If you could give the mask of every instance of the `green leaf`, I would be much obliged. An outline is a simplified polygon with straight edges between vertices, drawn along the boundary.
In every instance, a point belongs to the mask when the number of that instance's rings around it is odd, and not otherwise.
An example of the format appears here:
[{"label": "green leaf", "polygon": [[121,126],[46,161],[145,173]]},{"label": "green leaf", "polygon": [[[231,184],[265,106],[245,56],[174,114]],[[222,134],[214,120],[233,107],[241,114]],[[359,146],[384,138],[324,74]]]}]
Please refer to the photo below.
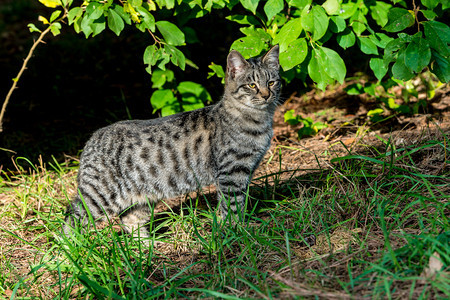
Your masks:
[{"label": "green leaf", "polygon": [[123,19],[119,16],[119,14],[112,9],[109,9],[108,12],[108,19],[107,17],[108,22],[108,26],[118,37],[124,28],[124,23]]},{"label": "green leaf", "polygon": [[395,40],[383,33],[375,33],[375,35],[370,35],[369,37],[371,40],[377,47],[382,48],[384,49],[390,41]]},{"label": "green leaf", "polygon": [[88,19],[93,21],[99,19],[103,14],[104,10],[104,6],[99,3],[95,2],[91,2],[86,8],[86,10],[85,15],[86,15]]},{"label": "green leaf", "polygon": [[160,70],[159,69],[154,71],[151,78],[152,83],[152,88],[156,88],[158,89],[162,88],[165,83],[168,82],[172,82],[174,79],[174,75],[173,71],[169,70],[164,70],[166,71]]},{"label": "green leaf", "polygon": [[301,139],[302,137],[306,137],[315,135],[318,132],[310,125],[312,124],[305,124],[303,121],[304,125],[299,131],[298,129],[297,135],[298,133],[298,138]]},{"label": "green leaf", "polygon": [[161,90],[156,90],[152,95],[150,101],[152,106],[154,110],[157,110],[162,108],[165,106],[172,104],[177,100],[173,93],[170,89],[163,89]]},{"label": "green leaf", "polygon": [[145,64],[148,64],[148,68],[147,66],[146,71],[150,74],[152,74],[152,70],[151,67],[156,64],[160,57],[161,57],[161,53],[157,48],[155,45],[151,45],[146,48],[143,56],[143,60]]},{"label": "green leaf", "polygon": [[388,13],[388,20],[387,24],[383,27],[384,30],[390,32],[397,32],[402,31],[407,28],[413,25],[415,21],[414,13],[412,13],[405,9],[401,8],[393,7],[395,8],[390,9]]},{"label": "green leaf", "polygon": [[351,2],[347,3],[344,3],[341,5],[341,9],[339,13],[339,14],[342,18],[347,19],[354,15],[358,9],[358,7],[357,3]]},{"label": "green leaf", "polygon": [[198,97],[202,97],[202,94],[207,100],[211,100],[211,98],[204,87],[200,84],[190,81],[184,81],[179,84],[177,88],[178,92],[182,94],[187,94],[189,93],[194,95]]},{"label": "green leaf", "polygon": [[140,15],[142,18],[141,23],[137,24],[136,25],[137,28],[143,32],[147,29],[148,29],[153,32],[155,31],[155,19],[153,15],[143,7],[137,7],[136,10]]},{"label": "green leaf", "polygon": [[412,42],[412,41],[416,35],[419,36],[421,36],[421,32],[419,32],[414,35],[410,35],[402,32],[403,33],[398,33],[398,35],[399,39],[405,43],[409,43]]},{"label": "green leaf", "polygon": [[364,87],[364,92],[372,96],[376,96],[376,90],[377,84],[373,84],[373,83],[371,84],[366,84]]},{"label": "green leaf", "polygon": [[385,111],[381,108],[376,108],[378,109],[375,109],[368,111],[367,116],[373,116],[378,115],[383,113]]},{"label": "green leaf", "polygon": [[29,31],[32,32],[39,32],[40,34],[41,30],[36,27],[33,23],[29,23],[27,26],[29,27]]},{"label": "green leaf", "polygon": [[276,15],[283,10],[284,5],[283,0],[268,0],[264,6],[264,11],[269,21]]},{"label": "green leaf", "polygon": [[312,127],[315,131],[316,133],[321,130],[328,127],[329,126],[325,123],[319,122],[314,122]]},{"label": "green leaf", "polygon": [[243,33],[247,36],[253,36],[262,39],[263,41],[268,43],[269,42],[273,39],[271,37],[264,29],[260,28],[255,28],[254,26],[251,26],[247,27],[241,27],[240,30]]},{"label": "green leaf", "polygon": [[83,13],[83,9],[80,7],[76,7],[72,9],[71,9],[68,14],[68,21],[69,25],[73,25],[71,24],[77,20],[77,19],[81,17]]},{"label": "green leaf", "polygon": [[420,10],[425,17],[426,18],[429,20],[432,20],[436,18],[437,16],[437,15],[434,11],[430,10]]},{"label": "green leaf", "polygon": [[[102,15],[99,19],[93,20],[88,21],[88,25],[87,23],[88,28],[85,27],[85,30],[82,29],[85,34],[86,38],[92,33],[92,37],[96,36],[104,30],[105,30],[106,26],[106,21],[104,16]],[[84,17],[83,20],[84,22]],[[82,24],[83,26],[83,21]]]},{"label": "green leaf", "polygon": [[208,66],[212,71],[213,72],[208,72],[208,79],[214,76],[215,74],[218,78],[222,78],[222,83],[224,83],[225,73],[223,68],[221,65],[217,65],[217,64],[212,63]]},{"label": "green leaf", "polygon": [[50,29],[53,35],[56,36],[60,34],[61,24],[58,22],[56,22],[50,25]]},{"label": "green leaf", "polygon": [[132,16],[134,21],[135,20],[138,19],[138,15],[136,11],[129,5],[124,6],[128,9],[130,9],[133,11],[128,11],[126,12],[124,7],[119,5],[112,5],[113,9],[123,20],[126,24],[131,25],[131,20]]},{"label": "green leaf", "polygon": [[320,47],[318,52],[320,59],[321,57],[321,62],[323,69],[331,78],[335,79],[342,84],[344,81],[346,73],[346,67],[344,62],[337,52],[331,49],[324,47]]},{"label": "green leaf", "polygon": [[173,102],[166,106],[165,106],[161,109],[161,113],[162,117],[163,117],[171,115],[178,113],[182,111],[180,103],[176,102]]},{"label": "green leaf", "polygon": [[256,10],[258,6],[259,0],[240,0],[240,2],[244,8],[250,11],[254,14],[256,14]]},{"label": "green leaf", "polygon": [[61,13],[61,11],[59,10],[54,11],[51,15],[50,19],[50,23],[54,21]]},{"label": "green leaf", "polygon": [[405,51],[401,49],[398,56],[396,61],[392,67],[392,73],[394,77],[394,78],[405,81],[412,79],[414,77],[414,73],[405,65]]},{"label": "green leaf", "polygon": [[446,83],[450,82],[450,66],[448,58],[447,58],[443,56],[439,53],[432,49],[432,55],[431,59],[433,62],[431,65],[431,70],[439,79],[442,83]]},{"label": "green leaf", "polygon": [[83,18],[82,19],[80,28],[83,32],[87,38],[92,34],[93,37],[103,31],[106,27],[106,21],[104,15],[103,16],[104,10],[104,6],[96,2],[91,2],[87,7]]},{"label": "green leaf", "polygon": [[184,54],[178,49],[173,46],[169,45],[165,45],[164,48],[166,52],[166,53],[170,55],[170,59],[173,64],[180,67],[180,70],[181,68],[184,72],[185,68],[186,60]]},{"label": "green leaf", "polygon": [[421,0],[422,4],[426,7],[432,10],[433,9],[441,2],[438,0]]},{"label": "green leaf", "polygon": [[328,27],[329,19],[323,7],[316,5],[309,10],[307,6],[303,10],[301,14],[301,22],[302,26],[306,31],[311,32],[313,36],[312,36],[314,40],[318,40],[325,35]]},{"label": "green leaf", "polygon": [[380,1],[375,1],[375,5],[371,7],[370,12],[372,17],[380,27],[382,27],[386,25],[388,21],[388,13],[392,6],[393,5]]},{"label": "green leaf", "polygon": [[266,44],[259,38],[251,36],[247,36],[239,39],[233,42],[233,43],[230,48],[238,51],[247,59],[258,55],[266,48]]},{"label": "green leaf", "polygon": [[450,31],[449,26],[443,23],[435,21],[427,21],[422,23],[424,27],[425,31],[425,35],[427,40],[431,47],[441,54],[442,56],[449,57],[450,53],[448,45],[450,42]]},{"label": "green leaf", "polygon": [[288,0],[288,5],[291,7],[295,7],[301,10],[303,10],[307,5],[311,5],[312,1],[313,0]]},{"label": "green leaf", "polygon": [[351,15],[350,22],[352,27],[356,35],[359,35],[366,30],[367,26],[366,27],[367,21],[367,20],[365,16],[361,10],[357,10],[355,14],[352,17]]},{"label": "green leaf", "polygon": [[390,109],[396,109],[400,107],[400,105],[396,103],[395,104],[395,99],[393,98],[388,98],[387,100],[387,104]]},{"label": "green leaf", "polygon": [[431,52],[429,44],[425,38],[417,37],[408,45],[405,51],[405,63],[408,68],[413,71],[417,73],[421,72],[429,63],[431,58]]},{"label": "green leaf", "polygon": [[334,81],[323,69],[322,65],[320,62],[321,58],[319,56],[319,50],[315,49],[313,49],[311,58],[308,64],[308,73],[312,80],[316,82],[318,87],[322,90],[325,90],[326,86],[333,83]]},{"label": "green leaf", "polygon": [[185,37],[183,32],[175,25],[167,21],[158,21],[157,23],[156,21],[156,26],[163,36],[164,39],[169,45],[178,46],[184,45],[185,41]]},{"label": "green leaf", "polygon": [[182,106],[184,111],[188,111],[204,107],[204,103],[209,102],[212,100],[211,96],[203,86],[197,83],[189,81],[181,82],[177,88],[178,92],[181,94],[182,100]]},{"label": "green leaf", "polygon": [[288,123],[290,125],[296,125],[300,123],[299,119],[298,121],[298,116],[295,115],[295,110],[288,110],[284,115],[284,122]]},{"label": "green leaf", "polygon": [[230,15],[232,16],[227,16],[226,19],[235,22],[239,24],[246,25],[250,25],[261,26],[261,24],[254,16],[240,15]]},{"label": "green leaf", "polygon": [[330,19],[331,22],[329,24],[330,30],[335,33],[338,33],[344,31],[346,28],[346,24],[345,19],[339,16],[331,16]]},{"label": "green leaf", "polygon": [[336,15],[339,13],[340,9],[340,4],[338,0],[326,0],[322,5],[323,9],[324,8],[328,15]]},{"label": "green leaf", "polygon": [[175,4],[175,0],[156,0],[157,3],[160,8],[166,7],[168,10],[169,8],[169,10],[174,8]]},{"label": "green leaf", "polygon": [[371,58],[369,65],[378,80],[381,81],[386,74],[388,70],[388,66],[383,59],[379,58]]},{"label": "green leaf", "polygon": [[361,36],[359,37],[358,38],[358,45],[363,53],[368,54],[373,54],[378,55],[378,51],[377,47],[369,37],[365,37]]},{"label": "green leaf", "polygon": [[297,39],[301,33],[302,29],[301,23],[301,19],[300,18],[296,18],[289,21],[285,24],[283,26],[279,32],[278,32],[273,41],[273,44],[279,44],[280,48],[280,52],[281,52],[285,51],[289,44],[293,41]]},{"label": "green leaf", "polygon": [[345,90],[348,95],[360,95],[364,93],[364,92],[362,84],[358,83],[353,83],[355,84],[351,84],[344,88],[344,92]]},{"label": "green leaf", "polygon": [[141,7],[142,5],[142,0],[130,0],[128,1],[132,6],[138,8],[136,7]]},{"label": "green leaf", "polygon": [[308,51],[308,46],[306,41],[303,37],[290,43],[287,48],[285,52],[280,52],[279,59],[281,65],[284,71],[291,69],[304,61],[307,55]]},{"label": "green leaf", "polygon": [[355,44],[356,40],[355,35],[350,29],[346,28],[343,32],[337,35],[337,41],[340,46],[344,49],[346,49],[353,46]]},{"label": "green leaf", "polygon": [[386,64],[388,64],[394,60],[396,55],[399,50],[405,47],[405,41],[399,38],[397,38],[388,43],[385,48],[383,59],[384,60]]},{"label": "green leaf", "polygon": [[165,64],[166,65],[171,59],[171,58],[170,54],[166,53],[165,50],[167,48],[163,48],[158,50],[159,56],[160,54],[158,62],[156,64],[157,67],[162,70],[166,70]]}]

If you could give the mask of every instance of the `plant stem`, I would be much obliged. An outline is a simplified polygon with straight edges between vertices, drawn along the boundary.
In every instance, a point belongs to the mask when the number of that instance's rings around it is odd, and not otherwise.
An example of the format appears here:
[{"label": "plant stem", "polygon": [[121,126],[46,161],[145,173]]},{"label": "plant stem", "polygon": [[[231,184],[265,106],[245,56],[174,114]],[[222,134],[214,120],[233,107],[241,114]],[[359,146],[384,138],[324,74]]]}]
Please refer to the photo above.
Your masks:
[{"label": "plant stem", "polygon": [[47,26],[49,27],[42,31],[39,37],[34,43],[31,48],[27,56],[24,61],[22,66],[17,76],[13,79],[13,83],[6,97],[1,110],[0,115],[0,132],[4,131],[3,130],[3,119],[5,111],[11,96],[16,87],[17,83],[25,70],[28,63],[28,62],[32,56],[34,51],[38,44],[42,42],[44,37],[50,30],[51,26]]}]

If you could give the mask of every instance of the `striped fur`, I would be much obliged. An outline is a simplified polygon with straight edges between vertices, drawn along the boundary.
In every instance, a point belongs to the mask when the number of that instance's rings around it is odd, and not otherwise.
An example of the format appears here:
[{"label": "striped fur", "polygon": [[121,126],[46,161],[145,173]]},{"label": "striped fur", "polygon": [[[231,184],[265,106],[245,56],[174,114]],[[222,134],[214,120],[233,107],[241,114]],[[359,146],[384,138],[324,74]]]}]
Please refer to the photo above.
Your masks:
[{"label": "striped fur", "polygon": [[68,234],[75,221],[83,219],[87,214],[82,202],[80,194],[94,219],[100,219],[106,215],[111,216],[120,215],[121,220],[131,231],[139,227],[138,234],[146,237],[148,233],[143,225],[149,218],[148,201],[156,201],[186,193],[213,183],[217,185],[222,216],[226,217],[229,211],[236,214],[244,208],[245,195],[252,175],[269,147],[272,136],[273,115],[279,99],[281,84],[279,75],[278,46],[274,46],[263,58],[252,58],[247,61],[236,51],[231,51],[227,60],[227,72],[225,89],[223,99],[215,105],[154,120],[139,120],[118,122],[95,132],[87,143],[81,156],[78,178],[78,194],[68,207],[64,232]]}]

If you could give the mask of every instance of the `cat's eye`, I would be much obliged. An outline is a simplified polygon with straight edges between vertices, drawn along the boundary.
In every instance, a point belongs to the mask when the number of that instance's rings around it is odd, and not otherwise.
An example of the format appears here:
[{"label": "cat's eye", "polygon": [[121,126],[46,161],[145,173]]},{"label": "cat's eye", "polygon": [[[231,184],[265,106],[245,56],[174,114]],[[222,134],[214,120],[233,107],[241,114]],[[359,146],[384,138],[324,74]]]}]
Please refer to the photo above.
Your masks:
[{"label": "cat's eye", "polygon": [[274,86],[275,82],[276,81],[270,81],[268,82],[268,86],[271,86],[269,87]]},{"label": "cat's eye", "polygon": [[248,84],[249,87],[253,89],[257,88],[256,87],[256,84],[255,83],[252,83]]}]

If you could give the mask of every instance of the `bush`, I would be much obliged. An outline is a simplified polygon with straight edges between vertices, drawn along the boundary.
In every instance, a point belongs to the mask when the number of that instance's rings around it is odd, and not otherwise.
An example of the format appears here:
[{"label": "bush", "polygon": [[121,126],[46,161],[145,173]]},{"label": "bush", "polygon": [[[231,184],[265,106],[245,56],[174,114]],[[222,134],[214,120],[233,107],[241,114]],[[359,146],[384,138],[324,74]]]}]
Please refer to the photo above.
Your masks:
[{"label": "bush", "polygon": [[[246,58],[260,54],[276,43],[280,45],[280,63],[282,67],[282,75],[287,84],[296,79],[305,80],[309,77],[321,90],[336,81],[343,83],[347,75],[348,67],[359,68],[352,64],[354,57],[346,57],[346,52],[349,48],[366,62],[377,79],[392,78],[406,82],[427,68],[444,83],[449,82],[450,31],[448,26],[440,21],[450,6],[448,1],[430,0],[413,1],[337,0],[316,1],[308,0],[271,0],[267,1],[251,0],[210,0],[206,1],[186,0],[129,0],[125,1],[101,0],[76,1],[70,0],[38,0],[54,10],[49,19],[39,15],[39,20],[55,35],[59,35],[63,19],[78,33],[83,33],[86,38],[92,38],[108,28],[119,36],[126,26],[133,26],[152,37],[153,43],[146,48],[143,57],[147,72],[152,75],[153,87],[157,89],[150,100],[153,108],[162,110],[162,115],[198,108],[211,99],[204,87],[192,82],[181,82],[177,85],[173,72],[169,69],[171,64],[185,70],[186,66],[195,68],[196,64],[187,57],[189,44],[197,42],[196,32],[203,30],[200,26],[191,24],[191,20],[201,18],[212,12],[220,12],[226,19],[239,25],[242,37],[233,42],[230,48],[240,51]],[[223,67],[212,62],[209,75],[223,78],[225,73]],[[35,24],[29,24],[30,31],[42,32]]]}]

